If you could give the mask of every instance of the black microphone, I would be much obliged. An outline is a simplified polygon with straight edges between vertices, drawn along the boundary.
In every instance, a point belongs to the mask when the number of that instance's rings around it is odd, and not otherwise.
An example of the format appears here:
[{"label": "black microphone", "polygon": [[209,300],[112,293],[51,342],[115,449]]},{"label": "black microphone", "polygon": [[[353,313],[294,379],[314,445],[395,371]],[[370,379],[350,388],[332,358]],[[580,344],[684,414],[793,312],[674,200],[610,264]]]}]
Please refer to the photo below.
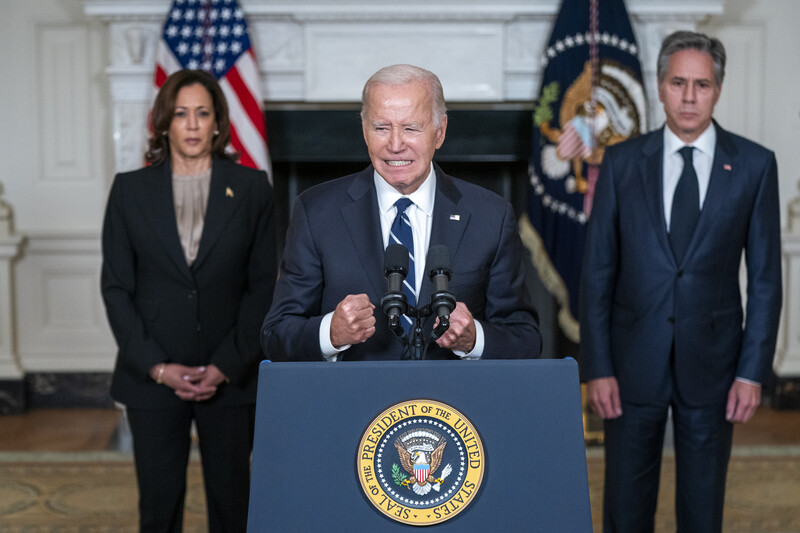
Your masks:
[{"label": "black microphone", "polygon": [[402,290],[403,282],[408,273],[409,261],[409,253],[405,246],[398,244],[391,244],[386,248],[384,256],[384,274],[387,279],[387,292],[381,301],[383,311],[389,318],[389,328],[399,337],[404,337],[404,331],[400,319],[407,310],[407,299]]},{"label": "black microphone", "polygon": [[435,245],[430,247],[426,260],[429,271],[429,276],[434,286],[434,291],[431,296],[431,302],[430,307],[439,319],[439,323],[432,334],[434,340],[439,338],[449,327],[449,318],[456,305],[456,300],[453,294],[448,289],[449,281],[452,277],[450,251],[446,245]]}]

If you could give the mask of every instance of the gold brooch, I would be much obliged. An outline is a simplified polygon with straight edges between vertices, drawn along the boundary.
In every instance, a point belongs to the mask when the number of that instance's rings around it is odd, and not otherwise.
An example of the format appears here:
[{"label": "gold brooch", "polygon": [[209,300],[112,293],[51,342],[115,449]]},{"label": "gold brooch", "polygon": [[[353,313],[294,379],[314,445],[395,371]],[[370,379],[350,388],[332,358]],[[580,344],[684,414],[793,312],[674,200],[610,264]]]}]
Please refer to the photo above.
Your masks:
[{"label": "gold brooch", "polygon": [[234,197],[234,193],[232,189],[230,187],[226,187],[226,189],[225,193],[226,197],[232,198]]}]

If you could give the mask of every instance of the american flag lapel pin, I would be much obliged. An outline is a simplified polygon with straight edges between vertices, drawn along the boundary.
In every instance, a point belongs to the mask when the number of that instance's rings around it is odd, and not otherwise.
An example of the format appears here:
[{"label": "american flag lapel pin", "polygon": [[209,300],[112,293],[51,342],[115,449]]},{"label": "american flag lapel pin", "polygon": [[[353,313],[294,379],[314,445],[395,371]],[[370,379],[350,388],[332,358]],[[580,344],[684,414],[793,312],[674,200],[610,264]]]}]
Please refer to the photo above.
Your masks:
[{"label": "american flag lapel pin", "polygon": [[724,164],[723,166],[724,170],[728,171],[732,171],[732,166],[729,164]]},{"label": "american flag lapel pin", "polygon": [[230,187],[226,187],[225,194],[226,197],[232,198],[234,197],[234,193],[232,189]]},{"label": "american flag lapel pin", "polygon": [[451,214],[448,218],[452,221],[460,221],[460,215],[458,214]]}]

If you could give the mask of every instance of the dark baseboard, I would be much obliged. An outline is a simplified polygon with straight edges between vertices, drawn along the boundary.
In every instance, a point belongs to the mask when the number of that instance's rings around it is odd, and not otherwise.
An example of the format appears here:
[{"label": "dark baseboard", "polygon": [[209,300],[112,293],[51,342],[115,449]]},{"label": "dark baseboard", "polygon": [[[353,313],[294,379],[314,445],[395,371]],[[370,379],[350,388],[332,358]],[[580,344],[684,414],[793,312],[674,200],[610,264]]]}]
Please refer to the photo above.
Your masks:
[{"label": "dark baseboard", "polygon": [[27,408],[70,408],[74,407],[91,408],[104,408],[113,407],[114,403],[109,394],[111,378],[111,373],[90,373],[77,372],[73,373],[32,373],[25,376]]},{"label": "dark baseboard", "polygon": [[21,380],[0,380],[0,415],[15,415],[24,413],[26,408],[25,395],[25,381]]},{"label": "dark baseboard", "polygon": [[776,376],[774,379],[774,385],[772,397],[772,407],[777,410],[793,410],[800,409],[800,377],[780,377]]}]

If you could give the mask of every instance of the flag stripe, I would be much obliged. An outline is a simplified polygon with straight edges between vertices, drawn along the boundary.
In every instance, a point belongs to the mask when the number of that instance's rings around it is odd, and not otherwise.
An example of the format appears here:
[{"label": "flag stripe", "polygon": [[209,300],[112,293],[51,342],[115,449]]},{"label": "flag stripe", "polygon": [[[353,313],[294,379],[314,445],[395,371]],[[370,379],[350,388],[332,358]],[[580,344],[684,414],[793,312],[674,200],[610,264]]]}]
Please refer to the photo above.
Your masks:
[{"label": "flag stripe", "polygon": [[248,152],[253,161],[257,162],[265,165],[258,168],[266,168],[265,162],[266,156],[266,148],[264,139],[258,131],[242,106],[238,96],[231,86],[227,77],[219,82],[228,101],[229,113],[232,126],[235,126],[240,144],[239,150]]},{"label": "flag stripe", "polygon": [[157,71],[160,70],[164,73],[164,78],[159,82],[156,78],[156,89],[160,88],[164,81],[168,75],[183,68],[180,63],[174,55],[169,47],[163,39],[158,42],[156,50],[156,67]]},{"label": "flag stripe", "polygon": [[167,75],[163,68],[157,65],[155,75],[155,83],[156,87],[162,86],[167,77]]},{"label": "flag stripe", "polygon": [[243,108],[247,114],[251,122],[253,122],[262,138],[266,136],[263,113],[248,86],[240,75],[246,68],[245,64],[247,56],[243,56],[231,70],[227,74],[226,79],[236,93]]},{"label": "flag stripe", "polygon": [[255,163],[250,155],[247,150],[243,147],[241,142],[236,131],[236,128],[231,124],[231,143],[236,151],[240,153],[240,163],[247,166],[255,167]]},{"label": "flag stripe", "polygon": [[[259,106],[261,112],[259,116],[261,121],[265,123],[263,111],[263,103],[265,99],[260,91],[261,83],[261,78],[259,69],[255,54],[251,48],[246,56],[240,59],[240,66],[238,69],[240,76],[247,86],[257,88],[253,91],[253,95],[259,102],[263,102]],[[265,124],[262,129],[265,142],[267,142],[268,138]]]}]

